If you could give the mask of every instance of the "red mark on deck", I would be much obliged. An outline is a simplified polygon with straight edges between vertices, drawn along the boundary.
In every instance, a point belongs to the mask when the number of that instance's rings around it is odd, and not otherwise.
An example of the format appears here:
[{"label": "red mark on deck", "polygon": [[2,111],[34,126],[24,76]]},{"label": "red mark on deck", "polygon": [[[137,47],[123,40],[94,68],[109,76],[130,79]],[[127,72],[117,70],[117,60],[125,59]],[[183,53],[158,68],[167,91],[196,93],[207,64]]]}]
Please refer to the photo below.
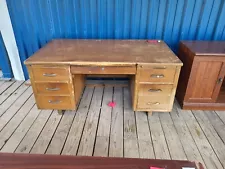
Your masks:
[{"label": "red mark on deck", "polygon": [[108,105],[110,107],[115,107],[116,106],[116,102],[109,102]]}]

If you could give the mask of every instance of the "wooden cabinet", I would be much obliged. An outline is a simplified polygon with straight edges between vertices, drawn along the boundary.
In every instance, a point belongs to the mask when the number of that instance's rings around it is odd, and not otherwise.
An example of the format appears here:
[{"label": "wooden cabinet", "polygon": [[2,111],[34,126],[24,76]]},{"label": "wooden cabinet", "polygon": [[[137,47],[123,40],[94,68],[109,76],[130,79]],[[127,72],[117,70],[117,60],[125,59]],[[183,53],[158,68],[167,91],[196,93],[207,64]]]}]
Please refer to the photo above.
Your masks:
[{"label": "wooden cabinet", "polygon": [[[177,96],[176,94],[178,100],[184,109],[225,109],[225,96],[221,101],[221,95],[223,92],[223,88],[222,88],[225,71],[225,44],[224,42],[181,42],[179,52],[179,58],[183,61],[184,65],[182,69],[178,85]],[[220,44],[217,48],[218,51],[211,52],[213,49],[210,50],[210,48],[216,47],[216,44]],[[222,50],[224,53],[221,53]],[[224,45],[220,45],[223,43]]]}]

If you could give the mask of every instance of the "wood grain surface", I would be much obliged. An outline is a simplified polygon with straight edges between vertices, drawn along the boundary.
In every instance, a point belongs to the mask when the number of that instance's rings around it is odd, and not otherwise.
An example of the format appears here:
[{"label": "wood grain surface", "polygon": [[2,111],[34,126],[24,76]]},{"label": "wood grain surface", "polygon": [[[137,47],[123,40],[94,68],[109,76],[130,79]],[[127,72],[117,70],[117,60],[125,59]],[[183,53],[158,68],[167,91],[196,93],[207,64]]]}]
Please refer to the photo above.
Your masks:
[{"label": "wood grain surface", "polygon": [[164,167],[167,169],[179,169],[183,167],[192,167],[197,168],[195,162],[186,161],[164,160],[139,159],[123,158],[117,158],[95,157],[81,157],[69,156],[47,155],[42,155],[20,154],[14,154],[0,153],[0,167],[4,167],[4,169],[10,169],[21,168],[26,169],[30,168],[37,169],[61,169],[59,168],[68,169],[101,169],[105,168],[112,169],[137,169],[135,168],[144,169],[148,169],[152,166],[157,167]]},{"label": "wood grain surface", "polygon": [[168,63],[178,65],[183,65],[180,61],[164,42],[154,43],[150,43],[145,40],[67,40],[61,40],[54,40],[49,43],[44,47],[42,48],[31,57],[26,60],[24,64],[59,64],[66,65],[64,64],[75,65],[134,65],[140,63],[149,63],[153,64],[155,63],[159,64],[164,63]]},{"label": "wood grain surface", "polygon": [[224,80],[225,74],[225,51],[224,42],[214,41],[181,41],[179,49],[179,57],[184,64],[181,70],[176,96],[183,109],[200,110],[225,110],[225,84]]}]

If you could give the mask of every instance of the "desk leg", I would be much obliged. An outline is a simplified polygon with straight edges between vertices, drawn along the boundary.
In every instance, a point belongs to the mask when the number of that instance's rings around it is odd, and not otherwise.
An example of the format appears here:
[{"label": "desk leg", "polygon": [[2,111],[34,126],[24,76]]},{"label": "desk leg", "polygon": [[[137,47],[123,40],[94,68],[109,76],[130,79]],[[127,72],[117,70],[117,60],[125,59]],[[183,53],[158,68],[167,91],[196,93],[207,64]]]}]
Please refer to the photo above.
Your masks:
[{"label": "desk leg", "polygon": [[64,115],[63,114],[65,110],[58,110],[58,114],[60,115]]},{"label": "desk leg", "polygon": [[153,111],[152,113],[152,111],[149,111],[147,112],[149,116],[152,116]]}]

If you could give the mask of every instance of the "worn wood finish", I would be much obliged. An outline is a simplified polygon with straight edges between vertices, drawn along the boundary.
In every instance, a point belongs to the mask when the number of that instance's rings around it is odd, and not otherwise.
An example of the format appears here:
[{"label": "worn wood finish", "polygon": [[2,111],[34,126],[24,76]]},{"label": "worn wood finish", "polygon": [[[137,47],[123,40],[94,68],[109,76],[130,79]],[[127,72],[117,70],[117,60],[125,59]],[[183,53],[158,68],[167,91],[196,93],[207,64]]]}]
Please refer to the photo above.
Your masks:
[{"label": "worn wood finish", "polygon": [[140,72],[139,82],[141,83],[142,82],[147,83],[145,82],[154,83],[160,83],[173,84],[176,70],[176,66],[158,66],[160,67],[152,66],[140,66],[139,70]]},{"label": "worn wood finish", "polygon": [[[81,96],[82,96],[83,90],[85,86],[85,78],[84,80],[85,76],[83,75],[73,75],[73,83],[74,93],[75,99],[74,97],[75,103],[76,104],[78,104]],[[72,99],[73,101],[73,98]]]},{"label": "worn wood finish", "polygon": [[225,110],[225,101],[224,92],[223,81],[225,74],[225,58],[224,45],[223,47],[224,42],[194,41],[184,41],[180,43],[179,54],[179,58],[184,62],[184,66],[181,72],[177,93],[177,98],[183,109],[220,110]]},{"label": "worn wood finish", "polygon": [[[35,96],[37,102],[38,108],[45,109],[58,109],[60,113],[63,110],[75,110],[76,106],[79,102],[85,83],[83,78],[87,75],[105,75],[105,77],[111,77],[111,75],[129,75],[131,82],[131,86],[133,102],[133,110],[148,111],[170,111],[172,107],[179,71],[176,71],[183,65],[180,61],[167,46],[164,42],[159,42],[153,43],[142,40],[54,40],[25,61],[29,71],[32,86],[34,90]],[[143,99],[147,99],[147,103],[142,104],[143,96],[137,96],[140,90],[142,95],[147,92],[142,88],[141,84],[165,84],[173,86],[170,92],[168,91],[162,95],[164,99],[160,106],[145,106],[151,102],[152,97],[146,97]],[[170,95],[167,99],[165,95]]]},{"label": "worn wood finish", "polygon": [[157,64],[163,64],[183,65],[180,61],[163,41],[156,43],[150,43],[145,40],[53,40],[40,50],[31,57],[25,61],[25,64],[50,64],[54,65],[59,64],[63,65],[67,64],[74,65],[114,65],[135,65],[140,63]]},{"label": "worn wood finish", "polygon": [[[47,110],[37,110],[31,88],[27,87],[16,99],[13,94],[9,95],[1,105],[7,109],[0,119],[2,126],[0,133],[0,151],[20,153],[57,154],[77,155],[78,150],[82,154],[93,156],[137,157],[141,158],[184,159],[201,162],[205,169],[224,169],[224,150],[225,144],[224,140],[225,118],[224,111],[193,111],[181,110],[176,101],[171,113],[162,113],[154,112],[151,116],[145,112],[134,112],[131,108],[131,94],[127,87],[104,87],[99,94],[94,96],[94,92],[95,88],[87,87],[85,89],[78,107],[77,111],[67,111],[62,115],[58,116],[57,111]],[[88,139],[87,133],[93,129],[88,128],[90,121],[93,126],[94,132],[91,132],[90,136],[93,140]],[[113,109],[107,105],[112,100],[116,101],[116,105]],[[87,147],[92,150],[87,152]],[[85,147],[86,143],[90,146]],[[101,99],[96,99],[96,96]]]},{"label": "worn wood finish", "polygon": [[138,96],[166,96],[170,95],[172,91],[173,85],[165,85],[149,84],[141,84],[140,83],[139,88]]},{"label": "worn wood finish", "polygon": [[69,66],[49,66],[37,65],[33,65],[32,67],[33,77],[35,82],[50,81],[68,81],[69,79]]},{"label": "worn wood finish", "polygon": [[[133,104],[134,110],[139,111],[145,111],[143,110],[150,112],[149,115],[152,114],[152,111],[167,112],[171,111],[172,109],[174,98],[176,91],[179,76],[180,70],[180,66],[163,65],[157,66],[151,66],[141,65],[137,67],[137,73],[135,81],[135,89],[133,84],[132,88],[134,88],[133,100],[134,98]],[[155,75],[152,78],[151,75]]]},{"label": "worn wood finish", "polygon": [[106,168],[115,169],[120,168],[118,169],[126,168],[124,169],[132,168],[130,169],[139,168],[149,168],[150,166],[159,167],[165,167],[168,169],[179,169],[184,166],[192,168],[196,168],[199,167],[199,164],[196,166],[195,162],[185,161],[158,160],[142,159],[119,158],[115,158],[93,157],[83,157],[67,156],[45,155],[38,155],[12,154],[0,153],[0,167],[4,166],[5,169],[11,169],[16,167],[25,169],[32,168],[36,169],[57,168],[61,168],[68,169],[72,168],[77,169],[85,169]]},{"label": "worn wood finish", "polygon": [[50,96],[42,95],[38,95],[37,99],[38,105],[39,108],[42,109],[60,109],[58,110],[65,109],[73,109],[73,105],[69,96]]},{"label": "worn wood finish", "polygon": [[138,110],[143,109],[153,110],[158,111],[156,110],[160,111],[160,110],[164,111],[169,109],[169,106],[170,96],[166,96],[162,95],[156,96],[152,95],[154,96],[139,96],[138,99],[137,108],[140,109]]},{"label": "worn wood finish", "polygon": [[72,74],[104,74],[102,75],[107,74],[123,74],[127,75],[132,74],[136,74],[136,66],[104,66],[106,67],[102,66],[71,66],[71,70]]},{"label": "worn wood finish", "polygon": [[37,83],[35,84],[38,94],[43,95],[54,95],[58,96],[59,95],[66,96],[70,95],[70,92],[68,83]]}]

